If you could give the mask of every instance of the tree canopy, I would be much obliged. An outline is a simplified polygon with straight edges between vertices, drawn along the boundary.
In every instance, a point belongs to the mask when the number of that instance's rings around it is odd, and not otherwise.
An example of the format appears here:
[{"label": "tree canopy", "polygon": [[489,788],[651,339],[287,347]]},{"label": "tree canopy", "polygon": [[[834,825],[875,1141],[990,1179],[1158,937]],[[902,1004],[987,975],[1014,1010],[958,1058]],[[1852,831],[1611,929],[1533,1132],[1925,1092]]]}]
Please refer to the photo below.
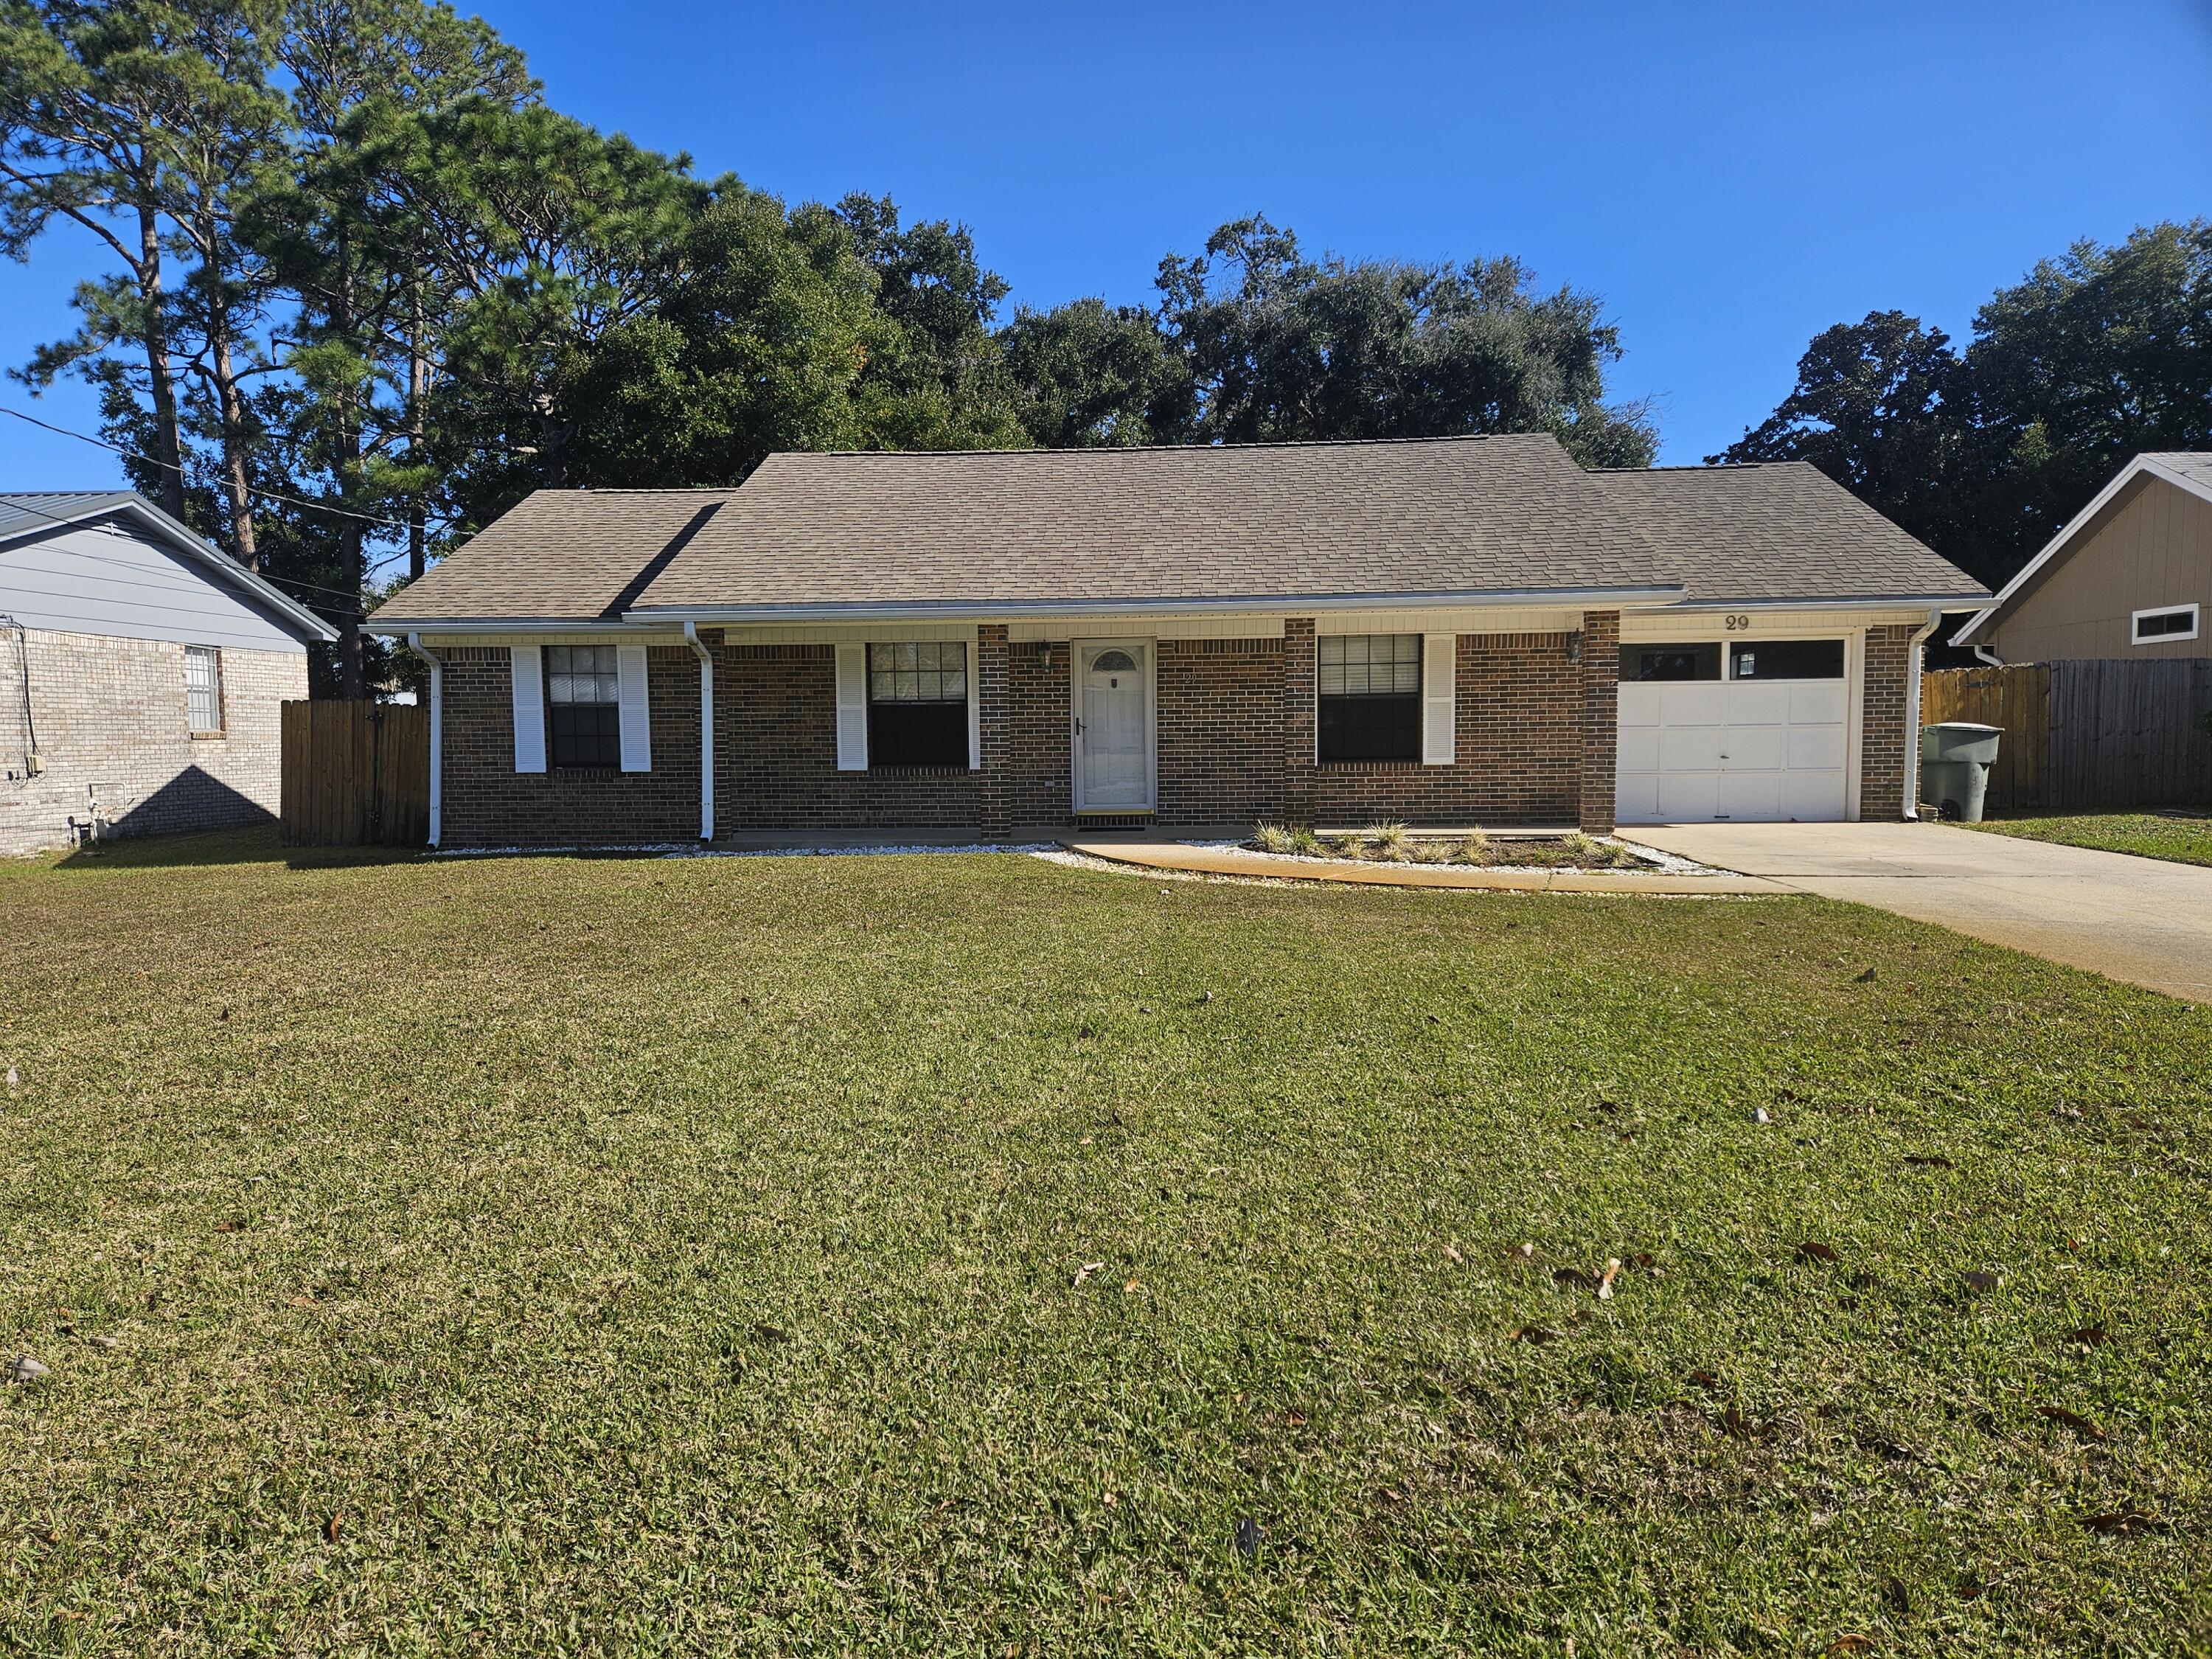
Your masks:
[{"label": "tree canopy", "polygon": [[1802,459],[1813,463],[1992,587],[2002,584],[2138,452],[2212,448],[2212,220],[2142,227],[2115,246],[2084,240],[1996,293],[1978,312],[1963,352],[1941,331],[1895,311],[1823,331],[1799,362],[1796,386],[1774,412],[1711,462]]}]

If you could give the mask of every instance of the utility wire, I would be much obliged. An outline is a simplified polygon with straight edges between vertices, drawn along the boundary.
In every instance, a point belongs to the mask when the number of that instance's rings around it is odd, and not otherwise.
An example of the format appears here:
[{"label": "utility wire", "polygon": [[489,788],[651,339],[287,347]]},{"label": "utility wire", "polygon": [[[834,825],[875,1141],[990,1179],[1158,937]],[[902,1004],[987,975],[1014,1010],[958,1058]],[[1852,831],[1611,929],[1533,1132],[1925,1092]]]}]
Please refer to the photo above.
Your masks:
[{"label": "utility wire", "polygon": [[[68,436],[149,465],[179,473],[181,478],[183,469],[179,464],[161,461],[91,435],[53,424],[9,406],[0,405],[0,412],[59,435]],[[286,494],[247,486],[246,494],[337,516],[400,531],[410,530],[413,526],[407,522],[358,513]]]}]

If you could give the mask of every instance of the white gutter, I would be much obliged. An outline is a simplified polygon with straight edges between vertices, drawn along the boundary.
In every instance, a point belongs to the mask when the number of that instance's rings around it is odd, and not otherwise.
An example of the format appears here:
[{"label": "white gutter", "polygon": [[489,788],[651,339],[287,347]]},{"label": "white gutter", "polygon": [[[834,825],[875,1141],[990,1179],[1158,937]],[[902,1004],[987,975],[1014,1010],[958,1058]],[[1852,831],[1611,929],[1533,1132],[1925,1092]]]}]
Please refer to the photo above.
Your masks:
[{"label": "white gutter", "polygon": [[1940,609],[1931,609],[1926,623],[1912,635],[1908,650],[1908,695],[1903,796],[1903,817],[1908,821],[1917,821],[1919,735],[1923,702],[1922,679],[1924,643],[1940,627],[1945,613]]},{"label": "white gutter", "polygon": [[410,632],[405,638],[409,650],[428,665],[430,674],[429,709],[429,793],[428,845],[434,850],[441,845],[442,806],[442,665],[439,659],[421,645],[419,633]]},{"label": "white gutter", "polygon": [[[1671,605],[1680,601],[1686,590],[1678,585],[1602,589],[1462,590],[1322,595],[1262,594],[1198,598],[1170,595],[1112,600],[933,600],[891,603],[792,604],[629,610],[624,620],[639,624],[673,622],[684,617],[702,623],[962,621],[988,622],[1001,618],[1079,618],[1116,615],[1271,611],[1296,615],[1326,611],[1519,605],[1605,609]],[[472,625],[441,622],[439,629],[462,631]],[[560,625],[542,622],[534,627],[544,632]]]},{"label": "white gutter", "polygon": [[696,620],[686,620],[684,625],[684,638],[699,660],[701,680],[701,841],[712,842],[715,834],[714,690],[714,670],[712,654],[698,636]]}]

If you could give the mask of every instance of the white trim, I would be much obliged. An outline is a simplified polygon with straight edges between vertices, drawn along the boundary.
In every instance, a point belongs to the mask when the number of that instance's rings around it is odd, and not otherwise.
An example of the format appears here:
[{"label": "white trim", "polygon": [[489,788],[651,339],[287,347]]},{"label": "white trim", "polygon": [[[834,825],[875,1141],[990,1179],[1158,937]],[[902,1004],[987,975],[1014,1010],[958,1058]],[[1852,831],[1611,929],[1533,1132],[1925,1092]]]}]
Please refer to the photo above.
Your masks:
[{"label": "white trim", "polygon": [[835,718],[837,771],[864,772],[868,769],[868,677],[867,647],[866,643],[841,643],[835,647]]},{"label": "white trim", "polygon": [[[2131,645],[2138,647],[2183,642],[2197,639],[2200,629],[2200,605],[2197,601],[2182,604],[2154,606],[2131,611],[2130,630]],[[2167,633],[2145,638],[2140,633],[2139,624],[2143,617],[2170,615],[2182,611],[2189,614],[2189,629],[2183,633]]]},{"label": "white trim", "polygon": [[[527,631],[530,641],[540,645],[592,645],[613,642],[665,647],[683,646],[688,641],[681,629],[642,629],[624,628],[598,629],[549,628]],[[512,644],[520,630],[478,632],[412,629],[407,631],[441,648],[483,647],[505,648]]]},{"label": "white trim", "polygon": [[698,636],[696,622],[686,621],[684,636],[698,660],[701,680],[701,841],[712,842],[715,834],[714,699],[713,654]]},{"label": "white trim", "polygon": [[980,721],[980,691],[978,678],[980,668],[980,627],[971,627],[968,631],[966,643],[967,669],[965,677],[969,760],[969,770],[981,770],[981,765]]},{"label": "white trim", "polygon": [[1950,642],[1959,647],[1971,643],[1968,637],[1984,626],[2033,579],[2044,566],[2063,555],[2074,539],[2136,478],[2146,474],[2212,502],[2212,486],[2166,465],[2154,454],[2138,454],[2048,542],[1993,599],[1951,635]]},{"label": "white trim", "polygon": [[[1158,805],[1157,642],[1146,638],[1089,638],[1069,641],[1071,800],[1074,813],[1091,811],[1102,814],[1156,812]],[[1083,800],[1083,757],[1079,741],[1085,650],[1117,647],[1135,651],[1141,661],[1146,679],[1144,725],[1146,735],[1146,802],[1139,807],[1117,804],[1089,808]]]},{"label": "white trim", "polygon": [[647,773],[652,771],[649,695],[647,650],[643,645],[624,644],[617,646],[618,726],[621,770],[626,773]]},{"label": "white trim", "polygon": [[1426,610],[1451,605],[1547,605],[1559,607],[1615,609],[1677,604],[1686,591],[1679,585],[1630,587],[1436,591],[1391,593],[1318,595],[1260,594],[1210,598],[1163,594],[1138,599],[866,602],[635,609],[623,613],[626,620],[647,622],[687,614],[702,622],[744,623],[908,621],[1002,621],[1018,617],[1121,618],[1158,612],[1269,611],[1296,617],[1348,609],[1406,608]]},{"label": "white trim", "polygon": [[429,665],[429,773],[428,846],[434,850],[441,845],[442,823],[442,662],[425,647],[417,633],[406,635],[407,648]]},{"label": "white trim", "polygon": [[1422,685],[1422,761],[1425,765],[1450,765],[1455,763],[1455,634],[1437,633],[1423,635]]},{"label": "white trim", "polygon": [[1845,822],[1860,822],[1862,816],[1862,770],[1865,694],[1865,629],[1855,629],[1844,634],[1847,698],[1845,724]]},{"label": "white trim", "polygon": [[514,749],[514,769],[517,774],[542,774],[548,770],[542,647],[533,645],[509,647]]}]

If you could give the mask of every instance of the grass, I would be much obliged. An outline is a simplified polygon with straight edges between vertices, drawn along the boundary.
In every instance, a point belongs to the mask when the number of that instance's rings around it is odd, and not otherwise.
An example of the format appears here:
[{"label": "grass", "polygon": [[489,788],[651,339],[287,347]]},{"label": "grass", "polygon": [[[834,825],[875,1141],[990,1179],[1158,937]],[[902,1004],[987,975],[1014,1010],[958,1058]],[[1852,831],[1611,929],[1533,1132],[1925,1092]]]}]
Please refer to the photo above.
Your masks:
[{"label": "grass", "polygon": [[0,1650],[18,1653],[1056,1652],[1736,1652],[2101,1653],[2204,1652],[2212,1628],[2212,1345],[2203,1314],[2211,1012],[1865,910],[1802,899],[1608,900],[1155,882],[1006,857],[380,862],[204,844],[0,872],[0,1317],[52,1375],[0,1395]]},{"label": "grass", "polygon": [[1998,834],[2196,865],[2212,866],[2212,816],[2171,817],[2147,811],[1990,819],[1979,824],[1964,826]]}]

